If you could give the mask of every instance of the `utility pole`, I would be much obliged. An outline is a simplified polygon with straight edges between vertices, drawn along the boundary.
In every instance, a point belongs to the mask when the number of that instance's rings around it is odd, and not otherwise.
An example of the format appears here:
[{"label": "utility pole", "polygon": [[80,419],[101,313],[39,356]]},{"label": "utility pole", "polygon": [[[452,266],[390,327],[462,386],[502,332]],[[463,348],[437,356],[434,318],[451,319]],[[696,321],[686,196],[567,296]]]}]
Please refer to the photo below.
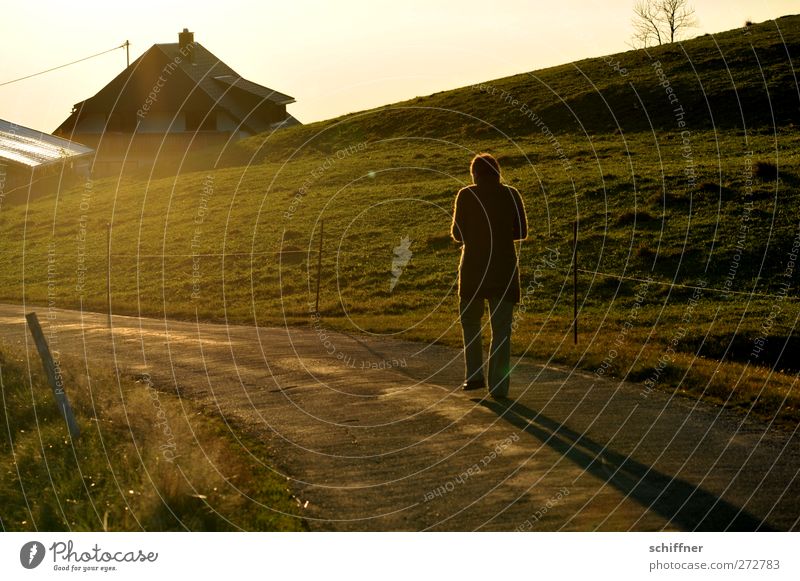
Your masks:
[{"label": "utility pole", "polygon": [[129,46],[130,46],[129,40],[126,40],[124,44],[124,45],[126,49],[126,68],[130,66],[129,50]]}]

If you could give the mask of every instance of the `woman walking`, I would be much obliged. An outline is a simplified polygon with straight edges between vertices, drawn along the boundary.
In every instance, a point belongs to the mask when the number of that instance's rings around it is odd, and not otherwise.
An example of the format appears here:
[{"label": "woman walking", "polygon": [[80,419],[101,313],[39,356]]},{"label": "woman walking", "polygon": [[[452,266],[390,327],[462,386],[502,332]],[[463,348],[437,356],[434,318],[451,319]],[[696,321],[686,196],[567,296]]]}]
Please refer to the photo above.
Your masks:
[{"label": "woman walking", "polygon": [[490,314],[491,342],[488,364],[488,387],[490,395],[496,399],[508,398],[510,367],[510,339],[514,306],[520,299],[518,259],[514,242],[527,238],[527,222],[524,205],[518,190],[502,183],[499,163],[491,154],[481,153],[473,158],[470,168],[473,184],[460,190],[456,197],[451,234],[454,240],[463,243],[459,274],[459,310],[464,342],[466,377],[461,389],[467,391],[487,388],[483,371],[481,320],[488,300]]}]

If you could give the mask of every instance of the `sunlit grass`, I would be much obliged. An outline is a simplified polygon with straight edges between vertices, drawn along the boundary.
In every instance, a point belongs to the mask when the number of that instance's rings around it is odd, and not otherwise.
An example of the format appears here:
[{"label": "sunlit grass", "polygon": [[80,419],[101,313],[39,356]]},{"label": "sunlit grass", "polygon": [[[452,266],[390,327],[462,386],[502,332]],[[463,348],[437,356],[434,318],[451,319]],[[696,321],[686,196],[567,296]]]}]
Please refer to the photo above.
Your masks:
[{"label": "sunlit grass", "polygon": [[[248,450],[240,449],[220,419],[200,414],[191,401],[182,401],[139,378],[117,377],[104,370],[93,371],[90,381],[80,372],[81,362],[65,360],[65,385],[82,431],[79,440],[72,441],[54,402],[48,383],[36,369],[29,377],[25,359],[16,349],[5,347],[0,355],[3,401],[3,413],[0,417],[0,462],[4,476],[0,482],[0,517],[4,531],[60,530],[91,531],[256,530],[303,530],[303,522],[298,518],[285,481],[270,471],[264,445],[245,439]],[[263,464],[253,460],[262,455]]]},{"label": "sunlit grass", "polygon": [[[657,389],[689,393],[772,418],[797,420],[797,394],[788,391],[798,367],[789,356],[797,346],[798,279],[788,259],[798,233],[799,138],[794,127],[797,99],[787,84],[787,55],[773,48],[782,42],[791,54],[800,44],[798,18],[784,18],[779,35],[770,23],[656,49],[616,55],[629,73],[625,78],[599,58],[491,82],[530,106],[552,131],[552,139],[527,116],[485,89],[466,88],[238,142],[219,159],[210,154],[189,158],[182,174],[151,179],[145,174],[96,181],[23,206],[4,206],[0,234],[0,299],[33,303],[48,302],[48,283],[59,308],[106,309],[106,222],[112,222],[111,288],[113,312],[263,325],[308,325],[316,296],[316,250],[324,221],[320,308],[325,326],[343,330],[394,334],[400,338],[459,345],[455,290],[458,250],[447,237],[454,193],[469,181],[467,165],[474,151],[491,151],[500,158],[506,180],[523,192],[532,233],[520,252],[525,312],[514,335],[514,349],[540,359],[595,372],[630,314],[638,280],[653,278],[641,312],[605,375],[645,382],[659,367],[659,361],[670,344],[676,353],[658,378]],[[572,223],[578,220],[580,342],[572,346]],[[685,127],[678,127],[673,107],[651,68],[658,59],[686,112]],[[407,235],[413,255],[392,291],[389,287],[394,247]],[[779,179],[756,171],[759,163],[774,165]],[[48,282],[48,245],[52,243],[55,274]],[[687,318],[694,286],[705,286]],[[86,255],[84,282],[79,281],[81,253]],[[763,339],[768,347],[753,356],[755,341]],[[80,226],[82,213],[87,215],[84,247]],[[676,328],[687,327],[674,344]],[[687,159],[695,175],[687,180]]]}]

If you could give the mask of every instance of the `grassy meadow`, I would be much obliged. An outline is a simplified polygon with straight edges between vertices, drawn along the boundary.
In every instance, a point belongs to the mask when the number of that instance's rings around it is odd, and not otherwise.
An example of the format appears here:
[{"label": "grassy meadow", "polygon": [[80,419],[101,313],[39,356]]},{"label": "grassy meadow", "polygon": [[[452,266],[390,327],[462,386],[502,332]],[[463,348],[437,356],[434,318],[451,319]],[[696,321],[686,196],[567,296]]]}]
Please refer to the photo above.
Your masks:
[{"label": "grassy meadow", "polygon": [[[0,417],[0,430],[9,437],[0,439],[0,464],[3,474],[0,489],[2,531],[140,531],[303,530],[305,526],[284,480],[253,458],[266,455],[265,445],[245,438],[248,450],[240,450],[222,419],[205,414],[187,413],[185,405],[193,405],[138,379],[93,373],[90,380],[80,371],[87,363],[65,359],[62,369],[71,387],[69,394],[82,434],[74,443],[53,400],[52,393],[36,356],[29,363],[35,367],[30,375],[26,361],[17,348],[3,345],[0,351],[0,368],[4,413]],[[161,418],[170,431],[162,429]]]},{"label": "grassy meadow", "polygon": [[[316,285],[317,250],[324,221],[320,308],[324,327],[458,346],[456,279],[459,249],[448,237],[454,193],[469,182],[468,163],[474,152],[490,151],[500,158],[505,180],[523,192],[531,234],[519,251],[524,297],[515,319],[514,353],[643,384],[643,398],[652,388],[690,395],[783,422],[796,422],[800,415],[796,378],[798,278],[794,265],[799,229],[800,139],[797,83],[788,59],[800,56],[800,16],[786,18],[667,46],[576,62],[250,138],[226,150],[187,157],[178,176],[156,171],[88,181],[28,203],[3,206],[0,215],[0,299],[101,311],[106,309],[106,224],[111,223],[111,288],[114,313],[263,325],[310,325]],[[580,339],[572,344],[572,223],[578,221]],[[391,291],[393,251],[407,236],[412,254]]]}]

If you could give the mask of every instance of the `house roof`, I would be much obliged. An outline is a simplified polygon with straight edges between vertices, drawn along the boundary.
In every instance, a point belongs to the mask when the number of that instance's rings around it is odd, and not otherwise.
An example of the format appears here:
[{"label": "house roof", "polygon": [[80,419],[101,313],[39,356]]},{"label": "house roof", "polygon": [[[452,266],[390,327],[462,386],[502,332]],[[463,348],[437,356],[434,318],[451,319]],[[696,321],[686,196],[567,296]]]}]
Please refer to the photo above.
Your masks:
[{"label": "house roof", "polygon": [[77,143],[28,128],[0,119],[0,161],[23,165],[32,168],[92,153],[93,150]]},{"label": "house roof", "polygon": [[[256,134],[274,128],[276,124],[261,119],[250,101],[254,98],[258,101],[270,101],[279,105],[284,105],[295,102],[294,98],[274,90],[252,82],[243,78],[230,67],[198,42],[191,42],[191,58],[182,55],[179,43],[155,44],[172,62],[178,62],[179,68],[204,92],[213,100],[216,106],[226,110],[244,127]],[[248,95],[251,99],[243,100],[239,97]]]},{"label": "house roof", "polygon": [[285,105],[296,102],[294,98],[276,91],[267,88],[237,76],[231,75],[214,76],[214,80],[227,86],[234,86],[259,97],[270,100],[278,104]]},{"label": "house roof", "polygon": [[[190,42],[191,52],[186,49],[182,52],[180,43],[161,43],[152,46],[95,96],[75,104],[73,113],[55,132],[69,133],[74,126],[76,114],[101,108],[120,106],[119,95],[127,86],[127,80],[135,74],[140,63],[147,57],[153,57],[174,64],[185,76],[199,93],[210,99],[216,107],[226,110],[244,127],[256,133],[269,129],[273,124],[260,118],[256,110],[256,105],[261,102],[271,102],[281,106],[296,102],[293,97],[244,79],[230,67],[198,42]],[[291,124],[299,123],[292,117]],[[161,57],[156,57],[156,53],[160,53]],[[112,86],[117,87],[109,92]]]},{"label": "house roof", "polygon": [[231,68],[198,42],[192,42],[191,58],[183,56],[178,43],[166,43],[153,45],[166,54],[169,59],[178,62],[178,66],[202,89],[217,102],[223,101],[227,87],[233,85],[257,96],[274,102],[278,104],[287,104],[295,102],[294,98],[244,79]]}]

